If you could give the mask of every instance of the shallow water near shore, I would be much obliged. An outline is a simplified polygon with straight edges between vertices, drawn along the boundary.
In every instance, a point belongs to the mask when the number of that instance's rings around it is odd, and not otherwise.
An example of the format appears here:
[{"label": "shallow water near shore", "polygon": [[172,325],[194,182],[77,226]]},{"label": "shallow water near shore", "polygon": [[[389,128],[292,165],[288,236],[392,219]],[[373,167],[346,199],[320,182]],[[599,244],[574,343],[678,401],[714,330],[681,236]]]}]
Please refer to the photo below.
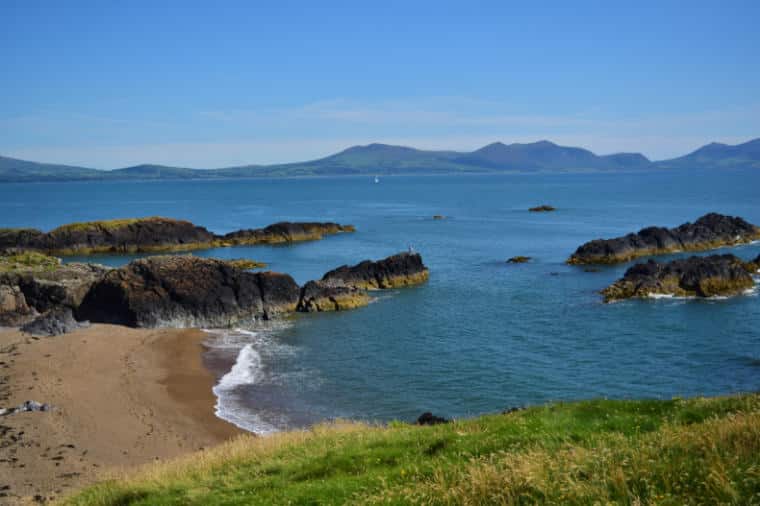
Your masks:
[{"label": "shallow water near shore", "polygon": [[[415,419],[423,410],[450,417],[463,417],[527,404],[595,397],[629,398],[707,395],[760,390],[760,298],[755,290],[745,295],[718,300],[652,299],[603,304],[598,291],[622,275],[631,263],[590,271],[563,263],[576,247],[590,239],[622,235],[649,225],[675,226],[712,211],[739,216],[760,225],[760,171],[681,171],[663,173],[474,176],[388,177],[374,185],[372,178],[333,178],[266,180],[35,184],[0,184],[0,226],[51,228],[72,221],[156,215],[187,219],[220,233],[283,221],[332,221],[355,224],[358,232],[287,246],[242,247],[201,251],[196,255],[260,260],[304,283],[339,265],[383,257],[411,247],[420,252],[431,271],[430,281],[422,286],[377,293],[378,301],[365,308],[339,313],[304,315],[260,327],[209,333],[207,363],[221,380],[216,388],[219,414],[246,429],[263,432],[303,426],[335,417],[381,421]],[[748,259],[760,254],[760,243],[721,250]],[[119,265],[134,257],[67,258]],[[555,213],[528,213],[527,208],[546,203],[559,208]],[[519,255],[533,257],[527,264],[506,264],[505,259]]]}]

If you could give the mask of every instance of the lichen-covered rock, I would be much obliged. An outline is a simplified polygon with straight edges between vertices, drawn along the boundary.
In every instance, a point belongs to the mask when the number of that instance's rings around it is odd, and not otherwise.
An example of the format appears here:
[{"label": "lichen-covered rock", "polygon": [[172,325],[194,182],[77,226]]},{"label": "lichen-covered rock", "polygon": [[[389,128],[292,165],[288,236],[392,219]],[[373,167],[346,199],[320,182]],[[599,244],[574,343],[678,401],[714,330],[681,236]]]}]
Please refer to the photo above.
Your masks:
[{"label": "lichen-covered rock", "polygon": [[605,301],[660,295],[688,296],[705,297],[735,295],[753,287],[754,283],[745,263],[734,255],[714,255],[703,257],[694,256],[684,259],[679,259],[666,263],[657,262],[653,260],[635,265],[628,269],[623,277],[602,291]]},{"label": "lichen-covered rock", "polygon": [[0,326],[14,326],[30,319],[34,314],[34,310],[27,305],[23,292],[17,286],[0,284]]},{"label": "lichen-covered rock", "polygon": [[364,291],[354,287],[344,286],[336,286],[328,282],[322,281],[310,281],[302,288],[301,299],[298,306],[298,311],[305,312],[314,312],[337,311],[352,309],[365,306],[371,301],[371,297]]},{"label": "lichen-covered rock", "polygon": [[58,306],[74,308],[78,307],[93,284],[99,280],[112,269],[96,264],[71,263],[65,264],[54,270],[22,272],[0,275],[0,283],[18,286],[23,293],[28,304],[40,312],[44,312]]},{"label": "lichen-covered rock", "polygon": [[350,225],[344,225],[328,222],[324,223],[316,222],[280,222],[261,229],[253,229],[241,230],[229,233],[219,238],[236,245],[275,244],[322,239],[323,235],[335,234],[346,232],[354,232],[355,228]]},{"label": "lichen-covered rock", "polygon": [[37,315],[59,307],[75,309],[79,306],[93,284],[104,276],[110,269],[104,266],[93,264],[72,263],[57,266],[53,269],[38,270],[33,268],[23,270],[0,273],[0,321],[7,325],[19,325],[29,321]]},{"label": "lichen-covered rock", "polygon": [[760,255],[758,255],[755,259],[747,263],[745,267],[749,271],[753,273],[760,273]]},{"label": "lichen-covered rock", "polygon": [[225,261],[189,256],[157,256],[134,261],[123,267],[110,272],[90,290],[76,313],[77,318],[96,322],[120,324],[135,327],[159,327],[163,326],[184,327],[224,327],[255,319],[268,319],[277,314],[296,310],[301,290],[289,275],[270,272],[254,273],[239,269]]},{"label": "lichen-covered rock", "polygon": [[571,264],[610,264],[628,261],[637,257],[670,253],[682,251],[702,251],[720,247],[746,243],[760,239],[760,228],[747,222],[741,218],[711,213],[700,218],[693,223],[687,223],[671,229],[659,227],[650,227],[642,229],[638,233],[612,239],[597,239],[580,246],[567,262]]},{"label": "lichen-covered rock", "polygon": [[378,261],[366,260],[354,266],[342,266],[325,274],[321,281],[329,282],[334,286],[346,286],[364,289],[385,289],[418,284],[427,281],[430,273],[423,263],[421,256],[416,253],[400,253]]},{"label": "lichen-covered rock", "polygon": [[0,248],[13,248],[39,251],[57,255],[66,255],[104,253],[167,252],[239,245],[269,244],[321,239],[324,235],[355,231],[353,226],[334,223],[296,223],[282,222],[260,229],[241,230],[224,235],[217,235],[204,228],[187,221],[161,217],[140,218],[76,223],[64,225],[46,233],[32,229],[0,229]]},{"label": "lichen-covered rock", "polygon": [[6,236],[6,243],[1,246],[33,249],[59,255],[103,253],[124,253],[190,249],[214,244],[218,237],[206,229],[195,225],[187,221],[158,217],[75,223],[61,226],[49,232],[29,231],[18,235],[15,244],[6,244],[11,235]]}]

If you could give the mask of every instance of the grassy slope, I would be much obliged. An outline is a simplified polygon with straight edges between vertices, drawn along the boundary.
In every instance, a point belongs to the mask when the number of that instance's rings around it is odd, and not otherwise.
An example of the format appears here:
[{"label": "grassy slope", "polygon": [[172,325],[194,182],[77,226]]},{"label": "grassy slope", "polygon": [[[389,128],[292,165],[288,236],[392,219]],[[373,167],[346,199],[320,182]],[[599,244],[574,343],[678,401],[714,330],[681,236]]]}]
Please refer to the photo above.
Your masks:
[{"label": "grassy slope", "polygon": [[661,401],[590,401],[537,407],[506,415],[492,415],[429,428],[395,424],[385,428],[352,423],[324,425],[309,431],[285,433],[262,438],[246,437],[177,461],[146,468],[136,475],[94,486],[67,500],[72,505],[250,504],[622,504],[760,504],[760,394],[722,398]]},{"label": "grassy slope", "polygon": [[56,270],[60,265],[60,259],[36,252],[18,252],[10,255],[0,255],[0,273],[26,271],[49,271]]}]

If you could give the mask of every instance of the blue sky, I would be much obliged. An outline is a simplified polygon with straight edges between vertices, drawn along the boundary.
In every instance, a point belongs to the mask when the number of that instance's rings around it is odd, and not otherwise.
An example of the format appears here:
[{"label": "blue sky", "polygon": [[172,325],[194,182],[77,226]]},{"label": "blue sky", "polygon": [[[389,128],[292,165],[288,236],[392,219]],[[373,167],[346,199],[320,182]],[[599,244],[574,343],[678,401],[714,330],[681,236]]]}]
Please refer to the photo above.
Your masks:
[{"label": "blue sky", "polygon": [[712,140],[734,143],[760,136],[760,2],[579,2],[480,2],[287,2],[153,2],[0,0],[0,155],[105,168],[148,162],[201,168],[314,159],[358,143],[383,142],[419,147],[470,150],[494,141],[519,142],[548,139],[564,144],[585,146],[599,153],[637,150],[655,159],[679,155]]}]

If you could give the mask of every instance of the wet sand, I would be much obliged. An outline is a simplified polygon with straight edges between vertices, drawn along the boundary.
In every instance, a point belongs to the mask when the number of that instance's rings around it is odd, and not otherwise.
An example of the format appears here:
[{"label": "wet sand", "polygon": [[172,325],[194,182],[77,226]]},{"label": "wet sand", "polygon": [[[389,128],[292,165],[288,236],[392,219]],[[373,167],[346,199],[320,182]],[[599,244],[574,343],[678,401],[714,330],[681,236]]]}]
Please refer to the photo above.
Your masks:
[{"label": "wet sand", "polygon": [[128,468],[156,460],[170,458],[219,443],[241,433],[240,429],[214,416],[213,375],[203,366],[202,357],[204,333],[198,330],[159,329],[139,330],[107,325],[96,325],[63,336],[35,339],[10,329],[0,329],[0,407],[13,407],[30,400],[52,405],[51,411],[17,413],[0,417],[0,504],[40,502],[57,498],[75,488]]}]

